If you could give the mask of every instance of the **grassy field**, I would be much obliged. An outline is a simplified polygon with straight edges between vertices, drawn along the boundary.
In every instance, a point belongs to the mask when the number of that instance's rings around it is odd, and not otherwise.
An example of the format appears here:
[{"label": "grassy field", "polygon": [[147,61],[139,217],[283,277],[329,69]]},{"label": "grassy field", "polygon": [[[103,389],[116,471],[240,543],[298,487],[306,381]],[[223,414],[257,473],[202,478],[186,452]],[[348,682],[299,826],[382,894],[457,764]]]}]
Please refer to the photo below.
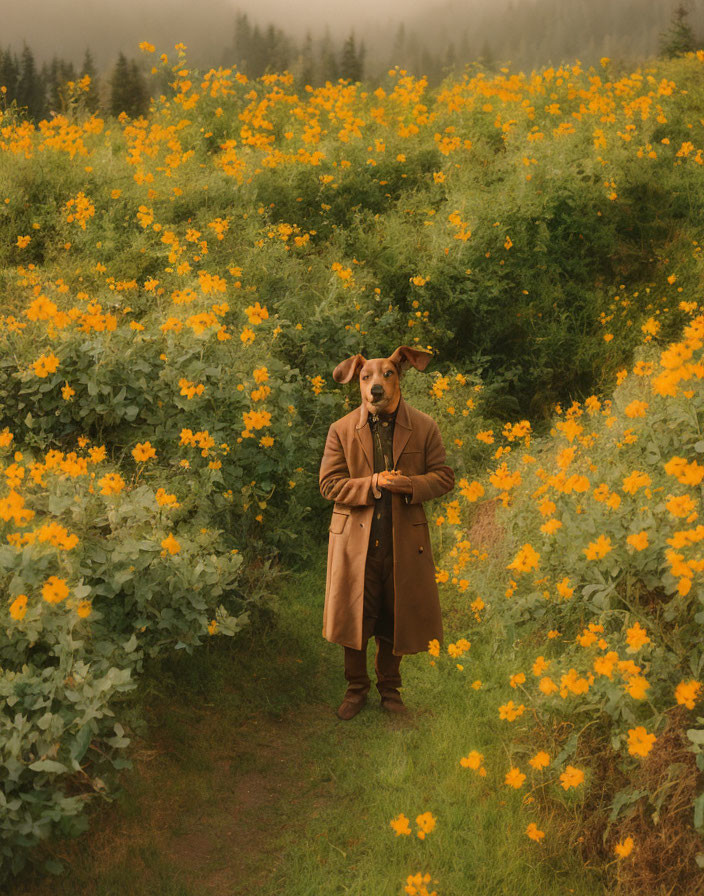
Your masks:
[{"label": "grassy field", "polygon": [[[124,715],[132,721],[134,770],[123,772],[123,788],[116,802],[96,811],[89,832],[70,842],[57,842],[50,851],[68,866],[63,878],[25,879],[7,892],[9,896],[109,896],[198,896],[246,894],[301,896],[368,893],[383,896],[404,892],[408,876],[428,872],[433,880],[426,886],[445,896],[473,894],[574,894],[590,896],[604,892],[599,880],[559,838],[559,818],[541,843],[527,839],[525,829],[529,816],[519,797],[489,772],[482,780],[458,761],[470,749],[494,748],[498,725],[492,692],[507,676],[500,657],[493,657],[477,642],[454,679],[440,676],[426,653],[404,658],[401,666],[409,715],[403,720],[383,714],[373,687],[365,710],[348,723],[337,719],[334,712],[343,694],[342,648],[324,641],[320,633],[326,562],[322,551],[316,564],[292,574],[273,600],[273,615],[256,639],[248,628],[237,641],[217,640],[191,657],[178,655],[149,668]],[[424,838],[396,835],[389,822],[403,811],[413,823],[417,815],[431,811],[437,826]],[[446,615],[462,634],[462,609],[445,606]],[[484,685],[475,692],[469,683],[478,678]],[[373,641],[368,662],[373,676]]]}]

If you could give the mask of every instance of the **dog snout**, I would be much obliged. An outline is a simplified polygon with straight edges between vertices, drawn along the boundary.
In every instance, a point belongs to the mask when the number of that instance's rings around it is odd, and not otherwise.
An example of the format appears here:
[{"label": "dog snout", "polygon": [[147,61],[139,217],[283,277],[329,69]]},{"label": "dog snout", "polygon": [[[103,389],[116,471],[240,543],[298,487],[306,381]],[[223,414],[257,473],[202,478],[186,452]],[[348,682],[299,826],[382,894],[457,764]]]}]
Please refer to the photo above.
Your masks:
[{"label": "dog snout", "polygon": [[383,387],[379,384],[373,384],[370,390],[372,397],[381,397],[384,395],[384,391]]}]

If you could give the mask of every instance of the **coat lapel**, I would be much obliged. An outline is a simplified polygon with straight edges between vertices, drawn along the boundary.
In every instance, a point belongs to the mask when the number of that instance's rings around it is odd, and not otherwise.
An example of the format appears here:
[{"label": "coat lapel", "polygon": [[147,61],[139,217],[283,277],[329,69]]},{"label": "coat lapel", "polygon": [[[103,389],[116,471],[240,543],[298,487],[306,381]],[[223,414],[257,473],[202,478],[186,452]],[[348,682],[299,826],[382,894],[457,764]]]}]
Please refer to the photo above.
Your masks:
[{"label": "coat lapel", "polygon": [[368,411],[363,403],[360,409],[360,416],[355,428],[355,435],[360,443],[371,472],[374,473],[374,468],[373,447],[371,431],[368,422]]},{"label": "coat lapel", "polygon": [[[394,427],[393,444],[393,459],[395,469],[400,456],[411,435],[412,427],[407,405],[401,396],[399,403]],[[355,435],[359,441],[371,471],[374,472],[374,463],[372,437],[370,428],[368,424],[368,412],[363,402],[360,408],[359,418],[355,428]]]},{"label": "coat lapel", "polygon": [[399,458],[405,447],[411,435],[412,429],[408,408],[402,397],[401,397],[395,422],[393,440],[393,456],[394,468],[397,467]]}]

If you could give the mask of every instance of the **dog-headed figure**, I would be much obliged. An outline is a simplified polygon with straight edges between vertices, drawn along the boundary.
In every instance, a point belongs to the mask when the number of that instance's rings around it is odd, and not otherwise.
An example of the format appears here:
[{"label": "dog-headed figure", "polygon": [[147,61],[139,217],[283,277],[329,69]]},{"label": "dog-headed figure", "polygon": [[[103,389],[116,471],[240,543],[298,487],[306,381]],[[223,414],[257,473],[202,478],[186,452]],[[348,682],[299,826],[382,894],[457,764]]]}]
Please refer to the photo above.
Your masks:
[{"label": "dog-headed figure", "polygon": [[337,365],[332,374],[336,382],[347,383],[357,378],[361,394],[361,406],[330,425],[318,478],[322,496],[334,503],[329,531],[327,575],[322,634],[327,640],[345,647],[345,676],[349,685],[337,715],[349,720],[364,706],[371,683],[366,668],[366,643],[373,634],[377,645],[375,665],[382,708],[402,712],[405,708],[399,692],[401,656],[426,651],[432,638],[442,642],[443,631],[434,564],[423,502],[449,492],[454,486],[454,472],[446,463],[446,455],[438,426],[431,417],[408,404],[401,395],[401,376],[411,366],[424,371],[430,360],[431,354],[403,345],[387,358],[366,359],[358,353]]}]

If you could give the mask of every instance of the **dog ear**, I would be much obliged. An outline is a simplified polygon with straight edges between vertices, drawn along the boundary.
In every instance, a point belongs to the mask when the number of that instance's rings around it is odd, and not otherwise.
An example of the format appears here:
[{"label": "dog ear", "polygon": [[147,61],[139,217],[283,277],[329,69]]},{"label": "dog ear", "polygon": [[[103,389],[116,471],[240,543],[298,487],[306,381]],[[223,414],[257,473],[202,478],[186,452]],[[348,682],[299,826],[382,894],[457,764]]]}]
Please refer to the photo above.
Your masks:
[{"label": "dog ear", "polygon": [[401,374],[411,366],[421,371],[425,370],[432,358],[432,354],[428,352],[407,346],[399,346],[390,357],[389,360],[396,365]]},{"label": "dog ear", "polygon": [[362,366],[366,363],[366,359],[360,354],[356,354],[337,365],[332,374],[334,381],[342,384],[350,382],[358,373]]}]

